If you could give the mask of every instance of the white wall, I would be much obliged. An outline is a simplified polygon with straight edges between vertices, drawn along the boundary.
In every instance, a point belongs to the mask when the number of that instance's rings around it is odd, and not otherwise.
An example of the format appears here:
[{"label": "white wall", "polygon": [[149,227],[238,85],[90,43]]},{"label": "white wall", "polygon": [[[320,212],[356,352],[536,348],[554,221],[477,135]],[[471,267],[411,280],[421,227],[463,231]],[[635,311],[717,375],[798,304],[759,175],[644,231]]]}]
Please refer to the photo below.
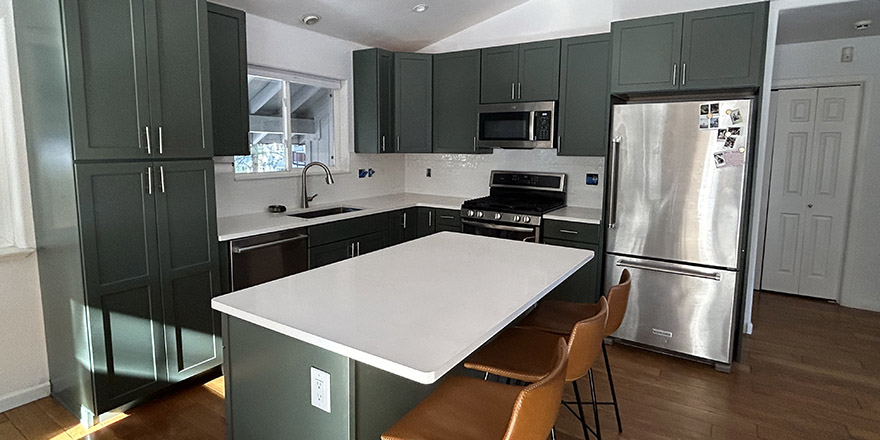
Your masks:
[{"label": "white wall", "polygon": [[[877,274],[876,264],[880,242],[880,231],[875,224],[880,215],[880,171],[880,112],[880,36],[786,45],[777,46],[773,77],[774,85],[785,84],[833,84],[865,82],[863,109],[863,118],[856,160],[850,217],[850,227],[847,241],[840,303],[845,306],[880,311],[880,291],[877,287],[880,278]],[[851,46],[855,48],[854,62],[840,63],[841,48]]]},{"label": "white wall", "polygon": [[611,22],[626,19],[749,3],[757,0],[666,0],[662,1],[628,0],[531,0],[518,6],[450,36],[424,48],[421,52],[432,53],[461,50],[549,39],[609,32]]},{"label": "white wall", "polygon": [[[255,65],[337,79],[342,81],[347,92],[348,109],[346,121],[334,121],[348,131],[348,141],[346,147],[350,153],[348,165],[349,172],[334,174],[336,184],[327,187],[321,176],[309,176],[309,192],[319,194],[314,203],[329,203],[355,198],[375,196],[404,191],[404,155],[353,154],[353,93],[351,81],[352,73],[351,63],[352,51],[365,48],[358,44],[320,34],[257,16],[247,14],[248,62]],[[298,207],[301,201],[300,177],[295,177],[249,180],[235,180],[230,160],[215,165],[218,216],[222,217],[264,211],[269,204],[283,204],[291,208]],[[376,172],[372,178],[357,179],[357,170],[361,168],[373,168]]]},{"label": "white wall", "polygon": [[[36,254],[31,251],[19,252],[15,255],[1,256],[12,249],[7,248],[0,251],[0,412],[45,396],[49,394],[49,378]],[[15,236],[11,241],[18,249],[34,247],[33,223],[28,174],[26,147],[24,140],[17,58],[15,54],[15,42],[11,0],[0,0],[0,82],[0,137],[0,147],[4,160],[0,166],[6,167],[4,186],[0,190],[0,197],[7,198],[4,207],[14,218],[12,230]]]}]

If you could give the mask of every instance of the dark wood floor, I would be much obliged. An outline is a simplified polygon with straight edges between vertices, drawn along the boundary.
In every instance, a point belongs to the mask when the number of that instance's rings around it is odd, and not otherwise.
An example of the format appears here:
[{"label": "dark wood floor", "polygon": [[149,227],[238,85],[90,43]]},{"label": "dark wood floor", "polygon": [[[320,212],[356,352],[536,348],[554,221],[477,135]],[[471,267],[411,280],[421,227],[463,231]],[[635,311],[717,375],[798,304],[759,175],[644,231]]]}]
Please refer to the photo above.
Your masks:
[{"label": "dark wood floor", "polygon": [[[745,340],[743,362],[736,365],[732,374],[719,373],[710,367],[619,345],[608,347],[623,416],[624,432],[618,436],[611,407],[601,408],[603,439],[763,439],[786,440],[880,439],[880,314],[849,309],[819,301],[765,293],[757,296],[754,334]],[[202,385],[189,388],[138,407],[119,418],[87,432],[50,397],[0,414],[0,439],[220,439],[224,437],[223,383],[221,378]],[[580,424],[564,409],[557,424],[560,440],[580,439]],[[600,365],[596,369],[600,399],[608,399],[604,370]]]}]

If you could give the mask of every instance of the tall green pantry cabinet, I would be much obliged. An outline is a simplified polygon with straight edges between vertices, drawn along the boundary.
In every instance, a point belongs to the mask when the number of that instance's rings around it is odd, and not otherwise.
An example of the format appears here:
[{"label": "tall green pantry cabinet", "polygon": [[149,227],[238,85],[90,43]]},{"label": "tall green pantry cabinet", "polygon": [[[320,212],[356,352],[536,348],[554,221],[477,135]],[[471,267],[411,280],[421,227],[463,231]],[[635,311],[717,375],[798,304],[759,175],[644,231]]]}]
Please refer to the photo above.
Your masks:
[{"label": "tall green pantry cabinet", "polygon": [[52,393],[72,413],[88,424],[104,413],[131,404],[167,386],[217,367],[222,362],[218,321],[210,306],[211,298],[220,292],[214,185],[206,6],[205,0],[132,0],[124,2],[96,2],[88,0],[30,0],[14,3],[24,111]]}]

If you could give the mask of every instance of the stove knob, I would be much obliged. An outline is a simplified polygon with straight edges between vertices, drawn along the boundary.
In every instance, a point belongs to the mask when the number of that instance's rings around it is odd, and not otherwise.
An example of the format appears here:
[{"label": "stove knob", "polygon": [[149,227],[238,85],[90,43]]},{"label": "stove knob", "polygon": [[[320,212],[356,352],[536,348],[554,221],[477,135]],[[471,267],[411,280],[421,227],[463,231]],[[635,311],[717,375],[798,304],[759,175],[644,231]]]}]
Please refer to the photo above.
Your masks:
[{"label": "stove knob", "polygon": [[466,215],[466,216],[471,217],[473,217],[475,213],[473,210],[467,210]]},{"label": "stove knob", "polygon": [[516,222],[520,222],[521,220],[521,216],[517,215],[515,215],[513,221]]},{"label": "stove knob", "polygon": [[530,221],[531,220],[529,216],[525,216],[524,215],[523,220],[525,223],[529,223]]},{"label": "stove knob", "polygon": [[498,213],[495,213],[494,218],[496,220],[500,220],[502,218],[502,214]]},{"label": "stove knob", "polygon": [[484,215],[482,211],[478,211],[476,214],[477,217],[482,218]]}]

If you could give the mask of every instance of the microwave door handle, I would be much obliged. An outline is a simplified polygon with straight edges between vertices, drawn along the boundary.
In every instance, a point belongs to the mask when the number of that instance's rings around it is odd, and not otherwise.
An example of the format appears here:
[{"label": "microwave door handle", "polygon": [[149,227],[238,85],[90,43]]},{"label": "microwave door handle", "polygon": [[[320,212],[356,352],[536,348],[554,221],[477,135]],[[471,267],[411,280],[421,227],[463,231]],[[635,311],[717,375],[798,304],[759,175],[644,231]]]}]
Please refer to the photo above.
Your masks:
[{"label": "microwave door handle", "polygon": [[528,123],[529,129],[529,140],[533,141],[534,142],[536,141],[535,126],[535,111],[530,111],[529,114],[529,119]]}]

